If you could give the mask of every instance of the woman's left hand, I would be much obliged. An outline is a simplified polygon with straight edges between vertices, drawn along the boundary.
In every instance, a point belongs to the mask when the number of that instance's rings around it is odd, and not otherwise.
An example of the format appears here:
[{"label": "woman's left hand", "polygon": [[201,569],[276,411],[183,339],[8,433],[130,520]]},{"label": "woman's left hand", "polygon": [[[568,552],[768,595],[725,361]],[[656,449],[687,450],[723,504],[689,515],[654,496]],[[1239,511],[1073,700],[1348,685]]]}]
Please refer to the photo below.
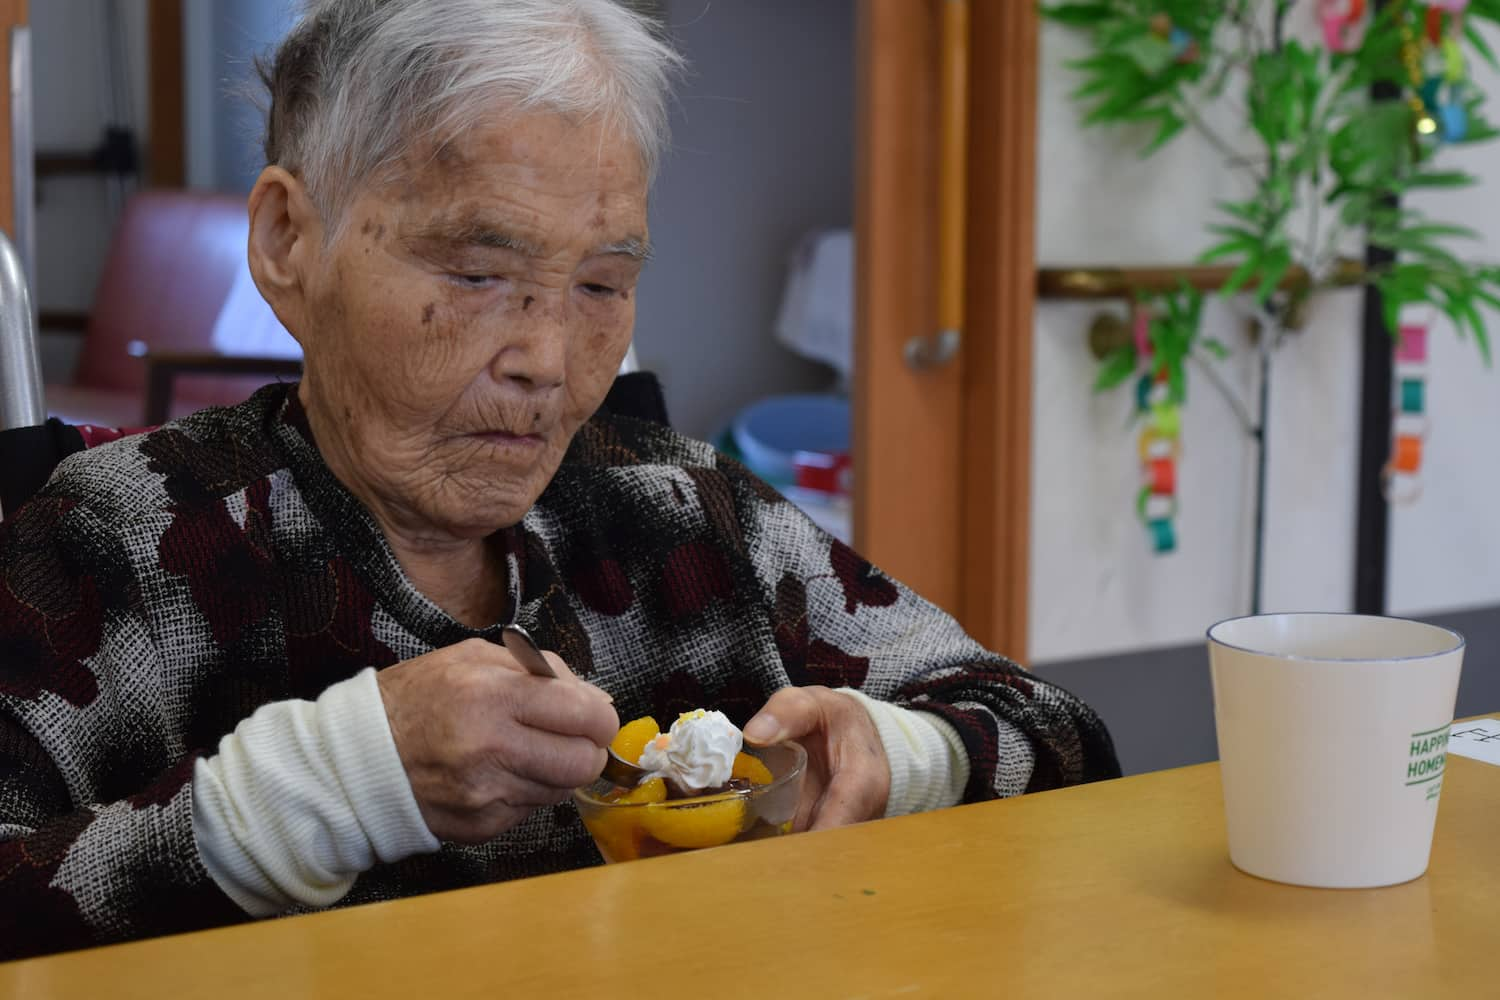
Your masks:
[{"label": "woman's left hand", "polygon": [[787,687],[773,693],[763,708],[745,726],[744,735],[748,743],[762,745],[794,740],[805,748],[809,759],[793,828],[817,830],[883,817],[890,790],[890,770],[880,736],[866,709],[856,699],[822,686]]}]

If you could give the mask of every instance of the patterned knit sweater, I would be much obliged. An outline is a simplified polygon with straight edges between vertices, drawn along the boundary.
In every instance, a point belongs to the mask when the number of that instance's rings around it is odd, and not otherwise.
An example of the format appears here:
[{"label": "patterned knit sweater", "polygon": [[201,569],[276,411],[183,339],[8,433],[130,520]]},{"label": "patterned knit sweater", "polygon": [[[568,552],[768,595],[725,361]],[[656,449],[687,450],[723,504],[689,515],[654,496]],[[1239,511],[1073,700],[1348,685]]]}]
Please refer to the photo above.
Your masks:
[{"label": "patterned knit sweater", "polygon": [[[276,385],[234,408],[211,410],[67,459],[39,495],[0,525],[0,959],[245,920],[208,874],[195,846],[191,816],[193,764],[262,704],[314,698],[334,683],[477,635],[498,640],[498,628],[471,630],[452,619],[408,582],[371,515],[322,464],[293,387]],[[848,685],[872,697],[937,714],[956,728],[971,758],[966,801],[1116,776],[1118,764],[1106,729],[1080,701],[975,644],[955,622],[817,528],[773,490],[708,446],[653,424],[601,413],[580,430],[552,483],[526,517],[499,540],[520,567],[518,620],[582,676],[612,694],[621,719],[714,706],[742,726],[773,691],[789,684]],[[600,862],[574,808],[569,804],[539,811],[494,841],[383,863],[360,876],[343,905],[557,871]],[[1011,739],[1028,740],[1035,763],[1025,789],[1002,766]]]}]

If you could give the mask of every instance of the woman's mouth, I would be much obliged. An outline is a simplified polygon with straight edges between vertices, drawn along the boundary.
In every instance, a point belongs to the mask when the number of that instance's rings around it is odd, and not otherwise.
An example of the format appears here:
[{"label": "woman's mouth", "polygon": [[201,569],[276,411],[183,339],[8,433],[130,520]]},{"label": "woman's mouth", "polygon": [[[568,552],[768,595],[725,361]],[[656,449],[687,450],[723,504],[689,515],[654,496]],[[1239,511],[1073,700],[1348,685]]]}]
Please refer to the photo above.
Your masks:
[{"label": "woman's mouth", "polygon": [[488,444],[509,450],[514,449],[525,449],[540,448],[545,442],[545,438],[539,434],[519,434],[502,430],[488,430],[477,432],[472,436]]}]

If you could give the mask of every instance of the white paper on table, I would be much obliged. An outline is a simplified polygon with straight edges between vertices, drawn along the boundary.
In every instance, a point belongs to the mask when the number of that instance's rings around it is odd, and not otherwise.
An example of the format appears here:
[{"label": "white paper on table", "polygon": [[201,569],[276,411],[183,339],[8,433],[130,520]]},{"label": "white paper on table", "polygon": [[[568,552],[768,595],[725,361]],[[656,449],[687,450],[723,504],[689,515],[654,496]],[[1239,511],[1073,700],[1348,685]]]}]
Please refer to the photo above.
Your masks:
[{"label": "white paper on table", "polygon": [[1447,751],[1500,766],[1500,719],[1487,718],[1466,722],[1455,722],[1450,732]]}]

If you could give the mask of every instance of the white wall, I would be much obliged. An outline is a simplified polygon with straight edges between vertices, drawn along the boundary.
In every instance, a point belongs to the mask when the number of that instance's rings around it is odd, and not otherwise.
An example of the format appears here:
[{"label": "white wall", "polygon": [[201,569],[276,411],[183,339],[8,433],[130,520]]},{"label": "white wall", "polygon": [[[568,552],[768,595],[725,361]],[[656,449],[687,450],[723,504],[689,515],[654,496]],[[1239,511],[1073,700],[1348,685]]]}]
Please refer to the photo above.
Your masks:
[{"label": "white wall", "polygon": [[658,257],[647,270],[638,300],[637,342],[641,363],[662,376],[674,425],[692,435],[708,437],[719,431],[742,406],[766,394],[824,389],[832,382],[829,370],[793,354],[774,340],[773,329],[791,251],[804,231],[851,224],[853,208],[854,12],[852,0],[758,0],[754,3],[669,0],[663,6],[672,35],[693,66],[679,91],[673,122],[673,143],[652,196],[651,226]]},{"label": "white wall", "polygon": [[[1184,453],[1179,478],[1178,552],[1156,557],[1133,509],[1140,478],[1128,388],[1097,397],[1089,390],[1097,367],[1084,340],[1089,320],[1101,309],[1123,310],[1119,303],[1043,303],[1036,320],[1030,659],[1043,662],[1196,641],[1213,620],[1249,611],[1255,449],[1228,407],[1202,376],[1192,372],[1184,423]],[[1216,200],[1241,193],[1217,152],[1191,133],[1147,161],[1136,156],[1146,134],[1081,128],[1079,110],[1067,96],[1079,80],[1063,63],[1086,52],[1086,38],[1050,24],[1042,37],[1038,201],[1038,257],[1043,266],[1188,264],[1209,244],[1203,229]],[[1346,610],[1352,598],[1360,312],[1358,295],[1338,292],[1319,301],[1305,331],[1276,353],[1272,373],[1265,608]],[[1227,303],[1215,302],[1205,313],[1206,331],[1231,345],[1237,353],[1222,369],[1242,398],[1253,399],[1254,365],[1244,323]],[[1234,138],[1230,125],[1220,117],[1217,127]]]}]

